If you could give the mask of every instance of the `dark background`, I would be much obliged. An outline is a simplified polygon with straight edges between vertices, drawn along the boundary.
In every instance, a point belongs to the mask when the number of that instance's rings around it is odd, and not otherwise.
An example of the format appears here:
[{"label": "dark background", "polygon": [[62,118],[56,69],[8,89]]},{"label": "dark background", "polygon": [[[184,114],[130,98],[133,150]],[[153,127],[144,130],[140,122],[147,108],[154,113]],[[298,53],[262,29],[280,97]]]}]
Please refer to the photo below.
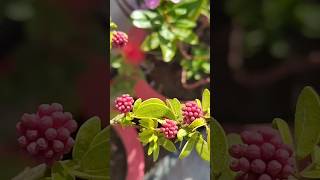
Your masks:
[{"label": "dark background", "polygon": [[33,166],[33,162],[20,152],[16,139],[15,125],[23,113],[35,113],[39,104],[58,102],[64,106],[64,110],[72,113],[80,126],[82,122],[95,115],[100,116],[106,126],[108,117],[108,77],[107,45],[106,27],[108,26],[107,1],[99,0],[73,0],[23,1],[1,0],[0,5],[0,112],[1,116],[0,141],[0,179],[10,179],[27,166]]},{"label": "dark background", "polygon": [[[211,62],[213,62],[213,97],[214,101],[213,112],[214,117],[223,123],[234,123],[242,125],[245,123],[270,123],[274,117],[279,117],[291,122],[293,122],[296,101],[298,95],[304,86],[311,85],[320,93],[320,58],[319,54],[320,50],[320,26],[318,22],[320,15],[319,1],[297,1],[293,0],[283,1],[260,1],[233,0],[229,1],[215,1],[213,12],[214,16],[213,35],[213,53],[211,56]],[[242,42],[239,42],[239,37],[232,39],[232,33],[235,28],[241,28],[244,40],[250,31],[259,30],[265,37],[264,44],[262,44],[259,51],[251,53],[255,49]],[[251,36],[250,42],[253,44],[260,41],[260,36]],[[276,46],[275,42],[283,42],[286,48],[286,53],[282,53],[283,46]],[[231,42],[240,45],[232,50],[230,50]],[[242,66],[237,65],[239,58],[243,61]],[[308,27],[309,31],[313,30],[311,35],[305,32]],[[241,53],[242,48],[242,54],[237,52],[238,49]],[[308,26],[304,24],[309,22]],[[302,21],[299,17],[303,17]],[[310,26],[314,27],[310,30]]]}]

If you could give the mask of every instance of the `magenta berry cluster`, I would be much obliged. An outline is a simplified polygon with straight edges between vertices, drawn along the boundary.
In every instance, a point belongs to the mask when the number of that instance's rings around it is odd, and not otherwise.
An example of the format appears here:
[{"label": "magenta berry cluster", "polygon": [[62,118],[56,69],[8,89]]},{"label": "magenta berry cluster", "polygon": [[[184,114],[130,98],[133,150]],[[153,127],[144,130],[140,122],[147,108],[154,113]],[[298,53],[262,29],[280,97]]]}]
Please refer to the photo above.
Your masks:
[{"label": "magenta berry cluster", "polygon": [[63,112],[63,108],[61,104],[55,103],[50,104],[43,104],[38,107],[38,111],[34,114],[23,114],[20,121],[16,125],[17,131],[19,136],[18,141],[19,145],[29,154],[41,161],[50,164],[56,160],[62,160],[63,155],[70,152],[74,144],[74,139],[69,135],[77,130],[77,122],[73,118],[71,113],[67,112]]},{"label": "magenta berry cluster", "polygon": [[125,46],[128,42],[128,35],[126,33],[119,31],[115,31],[113,34],[112,39],[112,43],[113,47],[117,48],[121,48]]},{"label": "magenta berry cluster", "polygon": [[244,144],[238,144],[230,146],[229,152],[233,159],[230,165],[230,169],[236,172],[239,172],[237,179],[242,180],[265,180],[288,179],[289,175],[293,174],[294,170],[294,160],[292,155],[293,151],[291,147],[283,143],[281,138],[279,134],[275,129],[269,128],[263,128],[256,131],[243,131],[241,134],[241,138]]},{"label": "magenta berry cluster", "polygon": [[160,129],[160,130],[164,135],[167,139],[174,139],[176,136],[178,131],[178,127],[175,121],[169,119],[165,119],[165,122]]},{"label": "magenta berry cluster", "polygon": [[118,110],[119,112],[123,113],[127,113],[131,111],[133,107],[134,99],[128,94],[124,94],[121,96],[116,98],[115,102],[115,106]]},{"label": "magenta berry cluster", "polygon": [[185,105],[182,109],[184,119],[183,120],[185,124],[191,124],[195,119],[200,118],[203,116],[203,112],[201,108],[198,106],[196,102],[192,101],[185,103]]}]

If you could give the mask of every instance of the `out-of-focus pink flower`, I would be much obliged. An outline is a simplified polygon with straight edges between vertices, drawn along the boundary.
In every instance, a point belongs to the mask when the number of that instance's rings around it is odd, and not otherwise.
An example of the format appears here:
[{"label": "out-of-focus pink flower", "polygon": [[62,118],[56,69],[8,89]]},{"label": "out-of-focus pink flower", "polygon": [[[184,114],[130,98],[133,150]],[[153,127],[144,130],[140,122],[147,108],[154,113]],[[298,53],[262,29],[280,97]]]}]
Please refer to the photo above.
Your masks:
[{"label": "out-of-focus pink flower", "polygon": [[145,54],[144,53],[141,49],[140,47],[143,41],[146,36],[146,34],[144,30],[136,28],[133,28],[129,30],[128,35],[130,38],[130,40],[124,48],[123,46],[122,52],[125,58],[126,62],[132,64],[137,65],[141,63],[145,58]]},{"label": "out-of-focus pink flower", "polygon": [[148,7],[146,8],[153,9],[154,9],[158,7],[160,3],[160,0],[146,0],[144,1],[146,6]]}]

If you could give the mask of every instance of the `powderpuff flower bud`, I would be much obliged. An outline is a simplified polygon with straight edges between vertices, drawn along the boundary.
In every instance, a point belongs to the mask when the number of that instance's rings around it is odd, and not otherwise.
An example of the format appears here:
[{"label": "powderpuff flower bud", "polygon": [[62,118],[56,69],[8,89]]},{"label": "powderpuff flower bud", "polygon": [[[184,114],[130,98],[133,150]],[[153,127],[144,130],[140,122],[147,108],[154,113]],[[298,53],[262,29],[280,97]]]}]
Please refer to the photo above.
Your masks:
[{"label": "powderpuff flower bud", "polygon": [[69,153],[74,143],[73,138],[69,135],[77,129],[77,125],[76,121],[72,119],[71,113],[63,112],[63,108],[61,104],[55,103],[50,104],[43,104],[39,106],[37,112],[34,114],[25,114],[21,117],[21,121],[17,122],[16,128],[19,136],[18,141],[19,145],[28,153],[35,158],[41,161],[51,164],[55,161],[60,160],[64,154]]}]

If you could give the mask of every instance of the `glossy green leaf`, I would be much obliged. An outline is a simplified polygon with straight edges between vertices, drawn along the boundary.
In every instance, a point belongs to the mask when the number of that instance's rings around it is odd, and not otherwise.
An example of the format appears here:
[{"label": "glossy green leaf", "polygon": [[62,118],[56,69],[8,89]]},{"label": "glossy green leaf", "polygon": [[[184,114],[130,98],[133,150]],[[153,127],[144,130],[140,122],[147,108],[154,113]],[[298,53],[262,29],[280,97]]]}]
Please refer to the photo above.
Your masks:
[{"label": "glossy green leaf", "polygon": [[160,43],[160,46],[162,54],[163,60],[166,62],[170,62],[174,57],[176,53],[176,47],[177,49],[176,45],[175,45],[171,42],[167,42],[163,43]]},{"label": "glossy green leaf", "polygon": [[[105,175],[101,175],[89,174],[89,173],[77,170],[72,170],[68,171],[71,172],[69,173],[75,176],[83,179],[96,180],[110,180],[110,176],[107,175],[103,176]],[[109,171],[104,171],[107,172]]]},{"label": "glossy green leaf", "polygon": [[319,142],[320,130],[320,125],[319,127],[320,119],[320,103],[318,94],[310,87],[305,87],[302,91],[298,99],[296,108],[295,121],[295,132],[296,152],[298,159],[302,159],[309,155],[313,150],[314,146]]},{"label": "glossy green leaf", "polygon": [[198,133],[194,133],[186,143],[183,148],[179,156],[179,159],[182,159],[188,156],[192,151],[195,145],[196,141],[198,137]]},{"label": "glossy green leaf", "polygon": [[158,143],[156,142],[155,141],[153,148],[153,160],[154,162],[158,159],[160,148]]},{"label": "glossy green leaf", "polygon": [[139,137],[140,141],[144,143],[145,144],[146,144],[152,141],[152,139],[154,135],[154,131],[150,129],[144,129],[140,134],[139,132]]},{"label": "glossy green leaf", "polygon": [[182,141],[185,136],[187,135],[187,131],[184,129],[179,129],[178,134],[177,132],[177,137],[179,141]]},{"label": "glossy green leaf", "polygon": [[150,98],[146,100],[141,103],[141,107],[142,106],[149,104],[157,104],[166,105],[163,101],[157,98]]},{"label": "glossy green leaf", "polygon": [[241,138],[239,134],[234,133],[230,133],[227,135],[227,139],[229,147],[233,146],[231,145],[241,144],[243,143]]},{"label": "glossy green leaf", "polygon": [[168,107],[169,107],[176,117],[176,118],[180,119],[178,118],[182,118],[182,112],[181,105],[180,101],[176,98],[172,99],[167,99],[167,103]]},{"label": "glossy green leaf", "polygon": [[133,108],[133,112],[134,112],[138,109],[142,102],[142,99],[141,98],[137,99],[134,103]]},{"label": "glossy green leaf", "polygon": [[28,167],[26,167],[23,171],[13,178],[11,179],[14,180],[36,180],[41,178],[44,177],[47,169],[47,166],[45,164],[41,164],[32,168]]},{"label": "glossy green leaf", "polygon": [[207,89],[206,88],[203,92],[202,97],[202,108],[205,112],[210,111],[210,91]]},{"label": "glossy green leaf", "polygon": [[316,145],[311,155],[312,159],[312,162],[317,165],[320,166],[320,148],[317,144],[317,147]]},{"label": "glossy green leaf", "polygon": [[281,137],[284,143],[289,145],[293,145],[293,139],[291,134],[290,129],[287,123],[283,120],[279,118],[275,118],[273,121],[273,126],[279,130]]},{"label": "glossy green leaf", "polygon": [[133,20],[132,22],[135,27],[145,29],[151,28],[152,26],[150,22],[151,21],[145,20]]},{"label": "glossy green leaf", "polygon": [[140,126],[151,129],[154,128],[158,127],[157,126],[157,124],[154,120],[150,119],[143,119],[139,120],[139,122]]},{"label": "glossy green leaf", "polygon": [[177,149],[176,148],[173,142],[163,137],[159,139],[159,141],[160,145],[161,145],[167,150],[171,152],[176,152]]},{"label": "glossy green leaf", "polygon": [[202,118],[200,118],[195,120],[187,127],[189,128],[193,131],[202,126],[205,126],[206,124],[206,120]]},{"label": "glossy green leaf", "polygon": [[146,37],[141,46],[141,49],[146,52],[153,50],[159,47],[160,43],[159,36],[158,38],[158,33],[155,32]]},{"label": "glossy green leaf", "polygon": [[94,147],[96,145],[101,143],[105,141],[110,141],[110,128],[112,127],[108,126],[106,127],[95,136],[90,145],[90,148]]},{"label": "glossy green leaf", "polygon": [[169,29],[168,25],[164,24],[161,26],[161,30],[160,28],[159,34],[162,38],[171,42],[175,39],[175,34],[169,30]]},{"label": "glossy green leaf", "polygon": [[198,34],[196,34],[192,32],[193,33],[191,33],[187,36],[188,37],[178,36],[179,40],[183,41],[183,42],[193,45],[195,45],[199,43],[199,39],[197,35]]},{"label": "glossy green leaf", "polygon": [[320,179],[320,170],[315,164],[311,164],[299,173],[302,177],[306,178],[315,179]]},{"label": "glossy green leaf", "polygon": [[75,177],[69,174],[69,172],[63,167],[59,161],[55,163],[51,169],[51,172],[52,180],[75,180]]},{"label": "glossy green leaf", "polygon": [[167,106],[161,104],[155,103],[149,103],[145,105],[141,105],[139,109],[134,112],[136,117],[143,118],[161,118],[166,116],[166,117],[175,119],[174,115]]},{"label": "glossy green leaf", "polygon": [[209,162],[210,160],[210,153],[209,149],[208,144],[203,138],[201,134],[200,133],[198,140],[196,144],[196,151],[202,159]]},{"label": "glossy green leaf", "polygon": [[143,10],[136,10],[132,12],[130,16],[133,20],[147,20],[147,16],[145,15],[145,11]]},{"label": "glossy green leaf", "polygon": [[93,117],[88,120],[80,127],[76,137],[75,144],[73,148],[72,156],[74,160],[81,160],[81,159],[85,154],[88,150],[92,141],[99,132],[100,132],[101,128],[101,122],[99,118],[97,117]]},{"label": "glossy green leaf", "polygon": [[179,19],[175,24],[176,27],[182,28],[186,28],[186,29],[190,28],[194,28],[196,25],[197,24],[193,21],[188,19]]},{"label": "glossy green leaf", "polygon": [[222,127],[217,121],[213,119],[210,123],[211,131],[211,152],[210,156],[211,168],[211,172],[212,172],[214,176],[220,175],[226,168],[228,168],[229,157],[228,152],[228,144],[226,135],[223,128]]},{"label": "glossy green leaf", "polygon": [[[85,170],[96,170],[105,169],[109,167],[109,151],[110,153],[109,145],[109,141],[106,140],[106,141],[100,143],[94,146],[88,150],[88,151],[83,157],[80,162],[81,168]],[[108,174],[107,173],[109,172],[105,172],[107,177]]]}]

